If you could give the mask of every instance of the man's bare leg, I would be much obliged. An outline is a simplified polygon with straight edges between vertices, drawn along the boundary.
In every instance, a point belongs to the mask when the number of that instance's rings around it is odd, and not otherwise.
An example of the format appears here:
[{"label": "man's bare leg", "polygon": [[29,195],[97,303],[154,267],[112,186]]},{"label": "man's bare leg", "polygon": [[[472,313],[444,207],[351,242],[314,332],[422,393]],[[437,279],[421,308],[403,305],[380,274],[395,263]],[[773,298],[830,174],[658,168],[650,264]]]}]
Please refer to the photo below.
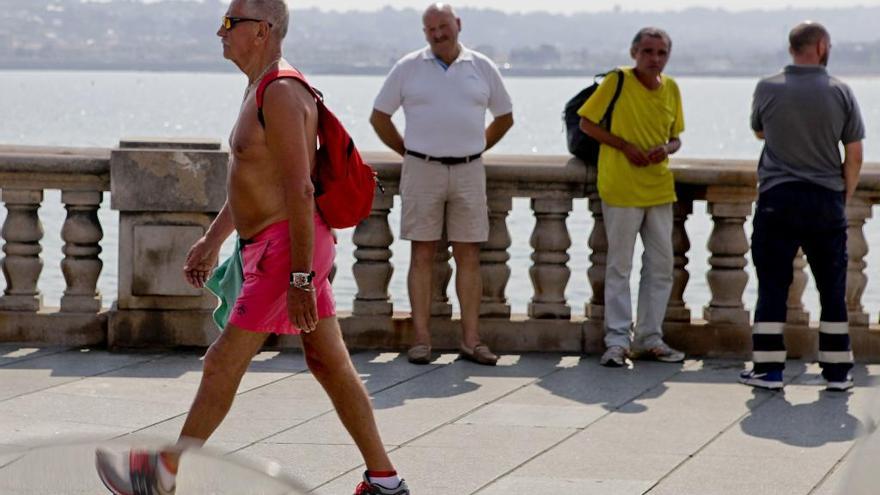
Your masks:
[{"label": "man's bare leg", "polygon": [[423,344],[430,345],[431,339],[429,327],[430,311],[432,292],[432,277],[434,258],[438,241],[412,241],[410,266],[408,274],[408,290],[411,306],[413,326],[415,334],[413,344]]},{"label": "man's bare leg", "polygon": [[[195,444],[204,443],[220,424],[229,411],[241,380],[255,354],[261,349],[268,335],[264,333],[250,332],[228,324],[221,335],[209,348],[204,359],[203,372],[199,388],[189,411],[180,435],[178,446],[182,448]],[[180,451],[170,451],[162,454],[175,472],[179,461]]]},{"label": "man's bare leg", "polygon": [[319,321],[315,331],[302,335],[303,348],[309,369],[322,386],[330,398],[341,421],[350,434],[361,453],[368,471],[392,471],[393,467],[382,443],[375,421],[371,402],[360,378],[354,368],[347,349],[344,344],[338,322],[334,316]]},{"label": "man's bare leg", "polygon": [[471,349],[480,343],[479,330],[479,314],[482,295],[482,282],[479,257],[480,249],[480,244],[474,243],[452,242],[453,254],[456,265],[456,289],[461,310],[462,342],[465,346]]}]

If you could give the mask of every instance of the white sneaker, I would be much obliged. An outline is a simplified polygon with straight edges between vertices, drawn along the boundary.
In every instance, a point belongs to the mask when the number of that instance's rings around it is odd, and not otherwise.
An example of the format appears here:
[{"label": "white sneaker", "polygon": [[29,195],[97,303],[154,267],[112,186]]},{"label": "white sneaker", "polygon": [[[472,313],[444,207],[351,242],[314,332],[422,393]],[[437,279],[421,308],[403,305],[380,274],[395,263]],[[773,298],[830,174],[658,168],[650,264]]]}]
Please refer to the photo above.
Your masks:
[{"label": "white sneaker", "polygon": [[831,391],[841,392],[849,390],[854,387],[854,383],[851,377],[848,375],[842,380],[833,380],[835,381],[827,380],[826,383],[826,390]]}]

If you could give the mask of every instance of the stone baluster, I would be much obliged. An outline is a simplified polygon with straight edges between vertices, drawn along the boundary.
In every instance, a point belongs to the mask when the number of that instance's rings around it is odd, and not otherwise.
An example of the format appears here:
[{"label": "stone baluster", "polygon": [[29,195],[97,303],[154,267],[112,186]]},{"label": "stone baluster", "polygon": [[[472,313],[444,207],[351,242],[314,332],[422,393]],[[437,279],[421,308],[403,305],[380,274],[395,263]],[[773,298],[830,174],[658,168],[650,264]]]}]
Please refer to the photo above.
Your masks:
[{"label": "stone baluster", "polygon": [[437,249],[433,267],[432,280],[433,284],[432,291],[431,317],[438,318],[450,318],[452,314],[452,307],[447,294],[447,288],[452,276],[452,269],[448,261],[453,257],[450,250],[450,245],[444,232],[443,238],[437,244]]},{"label": "stone baluster", "polygon": [[867,265],[865,258],[869,251],[869,247],[865,237],[863,228],[866,220],[872,217],[871,204],[868,199],[856,195],[849,203],[846,208],[848,226],[847,233],[848,269],[847,276],[846,297],[849,321],[851,325],[864,326],[869,325],[869,316],[864,310],[862,303],[862,296],[867,285],[868,279],[865,273]]},{"label": "stone baluster", "polygon": [[676,322],[691,322],[691,311],[686,305],[684,299],[684,293],[690,277],[686,267],[688,262],[687,254],[691,246],[685,226],[686,219],[693,211],[693,199],[679,193],[679,200],[673,205],[674,217],[672,240],[674,256],[673,283],[665,317],[665,321]]},{"label": "stone baluster", "polygon": [[803,295],[807,285],[808,279],[805,269],[807,264],[802,250],[799,250],[793,261],[793,276],[792,283],[790,287],[787,302],[787,312],[786,321],[792,324],[805,325],[809,325],[809,312],[805,310],[803,303]]},{"label": "stone baluster", "polygon": [[61,233],[61,238],[65,243],[62,251],[65,256],[61,263],[61,267],[66,283],[66,288],[61,299],[61,312],[92,313],[100,311],[102,303],[101,295],[97,288],[97,283],[103,264],[98,256],[102,250],[100,243],[103,233],[97,214],[103,195],[101,191],[62,191],[62,200],[68,212]]},{"label": "stone baluster", "polygon": [[392,254],[390,247],[394,239],[388,219],[393,203],[393,194],[376,194],[371,214],[356,227],[353,236],[353,241],[356,247],[354,254],[356,261],[353,266],[353,273],[358,290],[353,303],[353,316],[392,316],[393,308],[388,289],[394,268],[390,261]]},{"label": "stone baluster", "polygon": [[507,263],[510,257],[508,250],[511,245],[511,237],[506,222],[507,217],[512,207],[512,197],[489,197],[489,213],[490,229],[488,241],[482,245],[480,253],[480,264],[483,292],[480,311],[481,316],[486,317],[509,318],[511,314],[511,308],[506,296],[506,287],[511,275],[511,270]]},{"label": "stone baluster", "polygon": [[40,242],[43,236],[43,228],[37,213],[43,199],[43,190],[29,190],[3,189],[0,195],[7,208],[7,216],[2,228],[2,235],[5,242],[3,249],[5,256],[2,262],[2,270],[7,283],[4,294],[0,299],[0,310],[35,312],[40,311],[42,304],[42,296],[36,285],[43,267],[43,262],[40,256],[42,250]]},{"label": "stone baluster", "polygon": [[711,300],[703,310],[704,319],[711,324],[724,324],[749,325],[749,312],[744,308],[743,295],[749,277],[745,269],[747,262],[745,255],[749,249],[749,243],[744,230],[744,222],[751,213],[755,194],[754,189],[718,186],[708,188],[706,197],[708,204],[708,209],[714,224],[708,243],[710,269],[706,275],[711,294]]},{"label": "stone baluster", "polygon": [[593,193],[589,198],[589,209],[593,218],[593,228],[587,243],[592,252],[589,257],[590,265],[587,271],[587,277],[591,286],[592,294],[590,299],[585,305],[585,313],[588,318],[595,319],[604,319],[604,287],[606,271],[606,258],[608,245],[601,206],[601,201],[597,193]]},{"label": "stone baluster", "polygon": [[572,309],[566,304],[565,289],[570,276],[570,270],[567,265],[570,258],[567,251],[571,244],[571,239],[565,222],[572,207],[572,199],[567,199],[532,199],[531,203],[536,222],[530,241],[533,251],[531,256],[533,264],[529,271],[534,289],[534,295],[528,306],[528,314],[530,318],[550,319],[570,319]]}]

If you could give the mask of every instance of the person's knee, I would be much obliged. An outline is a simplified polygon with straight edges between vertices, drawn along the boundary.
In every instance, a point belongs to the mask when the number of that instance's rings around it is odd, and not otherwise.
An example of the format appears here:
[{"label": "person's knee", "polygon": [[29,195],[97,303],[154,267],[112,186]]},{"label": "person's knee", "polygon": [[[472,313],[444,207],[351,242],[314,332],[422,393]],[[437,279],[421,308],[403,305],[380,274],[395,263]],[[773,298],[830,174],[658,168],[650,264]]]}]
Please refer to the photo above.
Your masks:
[{"label": "person's knee", "polygon": [[411,252],[411,266],[414,268],[432,267],[433,262],[436,251],[436,247],[434,243],[420,242],[413,242]]},{"label": "person's knee", "polygon": [[[320,379],[338,372],[344,365],[348,359],[348,352],[341,340],[337,342],[325,339],[323,340],[304,340],[304,354],[307,366],[313,375]],[[320,327],[316,332],[323,331]]]},{"label": "person's knee", "polygon": [[313,348],[306,350],[305,357],[307,365],[310,371],[316,378],[320,380],[338,373],[341,368],[342,361],[329,353]]},{"label": "person's knee", "polygon": [[219,340],[213,344],[209,348],[203,359],[203,375],[209,379],[221,379],[230,375],[231,369],[231,363],[228,357],[223,344]]},{"label": "person's knee", "polygon": [[453,255],[457,267],[478,267],[480,250],[479,244],[467,243],[453,243]]}]

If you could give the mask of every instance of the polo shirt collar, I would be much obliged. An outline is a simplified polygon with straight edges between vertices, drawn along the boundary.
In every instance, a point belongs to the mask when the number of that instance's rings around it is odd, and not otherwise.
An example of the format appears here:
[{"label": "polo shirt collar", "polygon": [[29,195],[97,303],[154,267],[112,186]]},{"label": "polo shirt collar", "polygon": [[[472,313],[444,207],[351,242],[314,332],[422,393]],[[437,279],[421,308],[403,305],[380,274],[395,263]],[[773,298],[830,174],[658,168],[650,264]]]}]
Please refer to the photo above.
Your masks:
[{"label": "polo shirt collar", "polygon": [[825,66],[819,65],[790,64],[785,67],[785,72],[788,73],[800,74],[815,73],[827,73],[827,69]]},{"label": "polo shirt collar", "polygon": [[[457,63],[461,61],[473,61],[474,57],[473,52],[460,43],[459,45],[461,50],[459,55],[457,59],[453,63],[453,64]],[[427,45],[422,51],[421,59],[426,60],[438,60],[438,59],[431,49],[430,45]]]}]

